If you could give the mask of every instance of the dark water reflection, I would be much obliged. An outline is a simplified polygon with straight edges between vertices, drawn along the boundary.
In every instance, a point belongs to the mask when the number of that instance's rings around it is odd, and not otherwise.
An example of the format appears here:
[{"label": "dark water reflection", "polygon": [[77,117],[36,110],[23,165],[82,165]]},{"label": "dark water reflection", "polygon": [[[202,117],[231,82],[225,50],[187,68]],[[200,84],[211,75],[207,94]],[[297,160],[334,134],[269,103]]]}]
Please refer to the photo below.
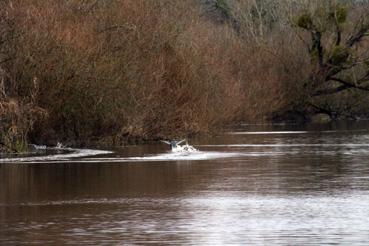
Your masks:
[{"label": "dark water reflection", "polygon": [[[225,158],[182,160],[127,159],[126,157],[159,156],[167,151],[166,146],[161,145],[126,147],[110,155],[59,161],[35,163],[0,163],[0,245],[33,244],[37,245],[114,244],[183,244],[208,245],[233,244],[237,245],[252,244],[308,245],[341,244],[369,245],[369,130],[367,122],[315,126],[243,126],[231,131],[238,134],[227,134],[209,139],[198,139],[193,141],[199,149],[209,156],[213,153],[224,154]],[[227,157],[227,153],[239,153]],[[278,131],[271,134],[267,131]]]}]

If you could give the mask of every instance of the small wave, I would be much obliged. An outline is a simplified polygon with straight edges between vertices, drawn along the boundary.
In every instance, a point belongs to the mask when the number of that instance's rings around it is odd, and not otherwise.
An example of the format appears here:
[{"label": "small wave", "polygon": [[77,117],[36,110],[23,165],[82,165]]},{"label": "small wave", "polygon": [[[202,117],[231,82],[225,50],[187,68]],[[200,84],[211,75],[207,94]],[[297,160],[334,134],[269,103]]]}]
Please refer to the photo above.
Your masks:
[{"label": "small wave", "polygon": [[5,163],[38,163],[42,162],[53,163],[86,163],[109,162],[113,163],[116,162],[135,162],[158,161],[190,161],[203,160],[218,159],[234,157],[239,156],[244,154],[240,153],[218,152],[205,152],[201,151],[189,152],[172,152],[161,154],[147,156],[137,157],[128,157],[124,158],[120,157],[94,158],[85,158],[100,155],[109,154],[113,152],[109,151],[101,150],[86,149],[57,148],[51,148],[49,149],[62,150],[68,153],[59,153],[50,155],[42,156],[21,157],[17,158],[6,158],[0,159],[0,162]]},{"label": "small wave", "polygon": [[39,157],[20,158],[8,159],[9,160],[1,159],[0,161],[6,162],[29,163],[29,164],[42,162],[45,163],[110,163],[149,162],[154,162],[177,161],[196,161],[211,160],[232,158],[241,157],[253,157],[270,156],[285,155],[285,152],[278,152],[274,151],[264,152],[226,152],[204,151],[200,151],[189,153],[177,153],[173,152],[161,154],[147,156],[137,157],[119,157],[83,158],[69,159],[75,157],[83,157],[102,154],[111,153],[109,152],[92,150],[84,150],[84,153],[78,153],[66,155],[59,155]]},{"label": "small wave", "polygon": [[209,152],[197,151],[199,152],[187,153],[186,154],[180,153],[168,153],[148,156],[138,157],[129,157],[125,158],[119,157],[97,158],[85,158],[71,161],[71,160],[65,161],[69,163],[73,162],[84,163],[113,163],[136,162],[151,162],[174,161],[194,161],[209,160],[222,159],[236,157],[241,156],[245,156],[245,153],[235,152],[229,153],[231,152]]},{"label": "small wave", "polygon": [[72,158],[79,158],[83,157],[100,155],[113,153],[110,151],[100,150],[86,149],[82,149],[64,148],[57,147],[53,148],[49,148],[49,149],[62,150],[66,152],[67,153],[61,153],[43,156],[22,157],[16,158],[6,158],[0,159],[0,162],[7,163],[25,163],[25,162],[29,163],[34,162],[32,163],[39,162],[64,160],[68,160]]}]

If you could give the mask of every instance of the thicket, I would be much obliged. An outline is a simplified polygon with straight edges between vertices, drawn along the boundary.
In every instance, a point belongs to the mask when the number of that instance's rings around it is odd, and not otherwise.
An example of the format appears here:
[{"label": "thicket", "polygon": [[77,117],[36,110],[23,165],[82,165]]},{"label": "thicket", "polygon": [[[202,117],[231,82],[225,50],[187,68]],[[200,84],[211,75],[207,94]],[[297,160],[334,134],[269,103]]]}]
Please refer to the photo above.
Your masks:
[{"label": "thicket", "polygon": [[[286,73],[280,70],[273,75],[277,76],[281,74],[288,75],[289,79],[283,81],[293,89],[284,95],[292,96],[293,100],[284,99],[287,103],[287,107],[282,107],[280,111],[273,107],[272,119],[286,120],[291,115],[293,120],[309,120],[310,116],[317,113],[328,114],[332,119],[368,117],[369,109],[368,104],[369,76],[369,44],[368,40],[369,20],[369,1],[341,0],[334,1],[304,0],[295,1],[283,0],[278,1],[270,0],[242,0],[238,1],[228,1],[227,7],[217,8],[226,17],[242,39],[246,40],[251,46],[257,46],[264,50],[269,50],[269,56],[278,56],[277,62],[283,62]],[[278,50],[283,50],[279,56]]]},{"label": "thicket", "polygon": [[[0,143],[8,149],[22,149],[29,138],[33,142],[51,144],[61,141],[79,145],[95,143],[121,144],[130,139],[144,139],[167,138],[208,132],[233,122],[270,120],[286,112],[299,112],[304,115],[309,112],[312,100],[316,108],[348,112],[354,114],[365,112],[368,97],[352,90],[313,100],[307,85],[316,71],[316,64],[312,61],[310,39],[307,31],[295,20],[309,13],[309,17],[314,19],[319,10],[335,9],[336,5],[322,5],[321,1],[221,0],[208,1],[138,0],[70,0],[66,1],[40,0],[3,0],[0,4],[0,66],[1,70],[0,105]],[[343,6],[347,12],[347,20],[342,25],[342,38],[356,28],[356,16],[361,16],[368,4],[362,1],[358,3],[345,2]],[[333,31],[320,43],[328,45]],[[368,44],[360,42],[363,57]],[[359,98],[353,102],[352,97]]]}]

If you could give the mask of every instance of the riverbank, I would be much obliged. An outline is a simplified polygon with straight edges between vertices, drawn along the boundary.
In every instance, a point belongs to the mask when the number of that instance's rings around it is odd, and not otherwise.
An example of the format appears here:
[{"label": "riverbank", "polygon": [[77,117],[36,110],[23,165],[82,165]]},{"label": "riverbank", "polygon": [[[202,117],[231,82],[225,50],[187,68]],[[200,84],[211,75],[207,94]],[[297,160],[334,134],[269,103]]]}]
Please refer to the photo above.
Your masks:
[{"label": "riverbank", "polygon": [[[292,121],[301,123],[311,120],[312,115],[321,115],[312,120],[346,119],[367,116],[369,111],[366,76],[367,43],[365,33],[369,28],[365,1],[338,4],[315,1],[303,1],[295,3],[285,0],[270,4],[266,1],[179,1],[133,0],[113,1],[108,3],[77,0],[61,2],[6,0],[0,3],[0,141],[8,150],[21,152],[28,143],[55,145],[58,141],[74,146],[88,146],[94,144],[115,145],[168,138],[175,138],[216,132],[231,124],[242,122]],[[311,34],[320,25],[322,38],[311,39]]]}]

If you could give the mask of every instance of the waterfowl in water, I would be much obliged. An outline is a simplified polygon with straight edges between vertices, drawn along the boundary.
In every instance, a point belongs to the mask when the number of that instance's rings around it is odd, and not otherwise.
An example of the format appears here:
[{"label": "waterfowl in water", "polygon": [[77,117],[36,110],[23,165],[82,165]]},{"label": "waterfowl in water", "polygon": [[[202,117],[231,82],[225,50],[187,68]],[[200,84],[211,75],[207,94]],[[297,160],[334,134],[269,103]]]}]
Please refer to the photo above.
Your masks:
[{"label": "waterfowl in water", "polygon": [[[173,140],[169,141],[165,141],[163,139],[161,142],[165,143],[171,146],[172,153],[173,152],[193,152],[198,151],[197,149],[190,145],[188,143],[186,139],[182,139],[184,140],[177,141]],[[184,142],[187,142],[183,145],[179,145]]]}]

